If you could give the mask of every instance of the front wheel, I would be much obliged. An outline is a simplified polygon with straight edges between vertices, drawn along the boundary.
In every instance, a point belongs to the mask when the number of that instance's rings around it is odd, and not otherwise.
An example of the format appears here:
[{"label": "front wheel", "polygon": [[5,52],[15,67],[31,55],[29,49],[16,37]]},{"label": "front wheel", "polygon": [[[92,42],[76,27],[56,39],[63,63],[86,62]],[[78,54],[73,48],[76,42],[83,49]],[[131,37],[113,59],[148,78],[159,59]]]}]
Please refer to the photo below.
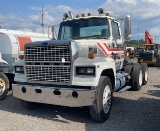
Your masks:
[{"label": "front wheel", "polygon": [[93,120],[99,122],[103,122],[107,120],[109,116],[111,110],[112,104],[112,86],[110,78],[106,76],[101,76],[99,82],[98,86],[94,87],[96,88],[96,97],[94,105],[93,104],[90,108],[90,113]]},{"label": "front wheel", "polygon": [[4,73],[0,72],[0,100],[2,100],[7,96],[9,88],[9,81],[7,77]]}]

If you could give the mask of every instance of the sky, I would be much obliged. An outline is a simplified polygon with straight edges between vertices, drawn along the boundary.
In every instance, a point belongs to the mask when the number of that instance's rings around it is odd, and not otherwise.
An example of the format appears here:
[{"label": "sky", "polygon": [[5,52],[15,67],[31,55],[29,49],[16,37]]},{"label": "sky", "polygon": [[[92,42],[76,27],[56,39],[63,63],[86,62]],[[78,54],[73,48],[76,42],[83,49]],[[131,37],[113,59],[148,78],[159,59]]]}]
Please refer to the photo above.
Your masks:
[{"label": "sky", "polygon": [[103,8],[105,12],[107,12],[113,17],[119,19],[123,19],[127,15],[131,15],[132,25],[132,40],[145,39],[144,33],[147,29],[152,37],[154,42],[159,43],[160,39],[159,40],[160,32],[160,0],[1,0],[0,7],[0,24],[1,28],[6,29],[17,30],[37,32],[42,32],[42,26],[41,28],[42,18],[42,5],[44,8],[44,25],[45,33],[49,32],[48,31],[48,26],[55,25],[59,24],[62,21],[64,13],[68,13],[68,11],[72,11],[74,16],[79,15],[83,13],[86,14],[90,12],[93,15],[98,15],[97,8]]}]

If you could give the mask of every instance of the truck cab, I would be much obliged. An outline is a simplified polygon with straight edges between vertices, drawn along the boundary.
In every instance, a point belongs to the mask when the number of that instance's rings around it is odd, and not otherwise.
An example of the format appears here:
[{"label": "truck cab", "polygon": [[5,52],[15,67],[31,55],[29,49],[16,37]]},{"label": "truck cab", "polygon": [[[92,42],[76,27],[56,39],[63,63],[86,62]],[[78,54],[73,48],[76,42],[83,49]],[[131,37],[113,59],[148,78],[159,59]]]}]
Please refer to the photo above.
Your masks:
[{"label": "truck cab", "polygon": [[[92,16],[90,12],[86,15],[83,14],[74,18],[71,12],[64,15],[64,18],[60,25],[57,41],[54,37],[55,32],[53,35],[53,39],[48,41],[27,43],[24,48],[24,71],[20,72],[26,78],[22,81],[17,81],[13,86],[13,95],[21,100],[22,105],[28,108],[33,108],[40,103],[44,103],[64,106],[75,107],[88,106],[90,109],[90,113],[93,120],[99,122],[103,122],[108,119],[112,105],[112,93],[116,91],[122,92],[130,88],[139,91],[144,81],[147,81],[147,77],[143,81],[143,75],[147,70],[147,66],[144,66],[144,72],[142,72],[141,65],[137,64],[132,64],[124,65],[124,52],[122,39],[122,35],[120,27],[120,21],[112,17],[108,13],[104,13],[100,8],[98,16]],[[129,16],[125,17],[124,36],[126,39],[130,39],[131,27],[131,21]],[[131,84],[132,74],[134,83],[135,84]],[[54,26],[51,30],[54,32]],[[18,76],[17,72],[16,76]],[[16,62],[15,67],[16,69]]]}]

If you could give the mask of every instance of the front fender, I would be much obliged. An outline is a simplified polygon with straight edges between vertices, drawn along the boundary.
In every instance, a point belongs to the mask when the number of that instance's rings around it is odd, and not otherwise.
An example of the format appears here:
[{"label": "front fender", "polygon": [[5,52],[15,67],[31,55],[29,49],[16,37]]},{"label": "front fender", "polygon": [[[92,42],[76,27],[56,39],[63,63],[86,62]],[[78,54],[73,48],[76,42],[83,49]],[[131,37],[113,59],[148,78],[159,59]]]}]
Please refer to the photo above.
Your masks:
[{"label": "front fender", "polygon": [[[86,58],[79,58],[74,62],[73,67],[74,69],[73,70],[72,85],[89,86],[97,86],[99,82],[100,76],[101,76],[103,71],[109,69],[113,70],[114,76],[115,78],[116,73],[115,62],[110,59],[104,58],[96,58],[92,59]],[[76,75],[75,69],[77,66],[81,66],[83,67],[88,66],[86,67],[91,66],[95,66],[96,75],[94,76],[81,76]]]}]

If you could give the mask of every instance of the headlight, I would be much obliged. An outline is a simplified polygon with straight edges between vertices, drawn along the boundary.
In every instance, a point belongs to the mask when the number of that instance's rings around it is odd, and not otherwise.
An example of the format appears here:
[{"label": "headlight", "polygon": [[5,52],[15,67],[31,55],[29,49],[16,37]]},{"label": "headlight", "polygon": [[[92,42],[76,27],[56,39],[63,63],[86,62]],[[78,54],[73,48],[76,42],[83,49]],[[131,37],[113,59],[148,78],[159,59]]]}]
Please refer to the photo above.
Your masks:
[{"label": "headlight", "polygon": [[76,74],[79,75],[95,75],[95,67],[76,67]]},{"label": "headlight", "polygon": [[94,74],[95,70],[94,72],[94,68],[87,68],[87,74]]},{"label": "headlight", "polygon": [[15,66],[15,73],[24,73],[24,67],[22,66]]}]

